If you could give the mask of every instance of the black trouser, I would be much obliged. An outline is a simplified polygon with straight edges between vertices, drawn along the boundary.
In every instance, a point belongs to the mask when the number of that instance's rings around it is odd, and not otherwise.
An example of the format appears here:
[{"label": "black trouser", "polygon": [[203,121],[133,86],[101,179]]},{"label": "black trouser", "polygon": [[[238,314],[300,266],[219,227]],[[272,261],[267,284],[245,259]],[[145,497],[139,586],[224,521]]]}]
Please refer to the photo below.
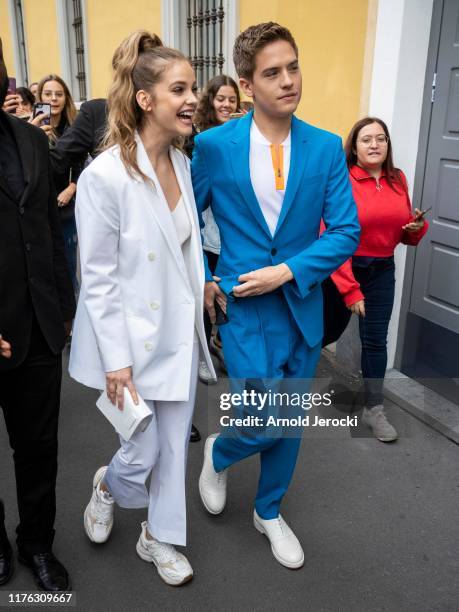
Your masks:
[{"label": "black trouser", "polygon": [[394,301],[395,281],[395,268],[393,258],[375,258],[371,264],[364,267],[353,265],[353,272],[355,277],[360,284],[365,300],[365,317],[359,317],[359,329],[362,349],[361,356],[361,366],[365,389],[365,405],[370,408],[383,403],[383,386],[387,362],[387,341],[388,329]]},{"label": "black trouser", "polygon": [[[208,263],[209,268],[212,274],[215,274],[215,270],[217,265],[219,256],[212,252],[206,250],[205,253],[207,257]],[[212,328],[212,324],[209,316],[206,309],[204,315],[204,322],[207,344],[209,344],[211,336]]]},{"label": "black trouser", "polygon": [[3,409],[4,416],[14,460],[18,506],[20,522],[17,528],[17,542],[20,553],[27,557],[36,553],[50,550],[53,542],[56,503],[55,498],[55,490],[57,471],[57,444],[58,420],[62,371],[61,355],[54,355],[50,350],[36,322],[34,320],[29,350],[25,361],[14,369],[0,372],[0,404]]}]

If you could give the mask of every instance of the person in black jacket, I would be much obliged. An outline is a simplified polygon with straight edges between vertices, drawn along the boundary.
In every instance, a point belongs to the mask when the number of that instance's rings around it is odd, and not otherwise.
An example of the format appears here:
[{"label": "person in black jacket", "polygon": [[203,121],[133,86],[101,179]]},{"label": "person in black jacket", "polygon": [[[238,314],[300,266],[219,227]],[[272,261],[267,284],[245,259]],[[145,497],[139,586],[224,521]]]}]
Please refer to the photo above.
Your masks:
[{"label": "person in black jacket", "polygon": [[[0,110],[0,333],[2,337],[0,349],[0,402],[14,456],[19,517],[17,540],[20,561],[31,569],[40,588],[50,591],[68,591],[71,585],[65,569],[52,553],[55,513],[55,492],[57,468],[57,436],[61,381],[61,353],[75,313],[75,299],[65,254],[56,196],[52,181],[47,138],[43,131],[5,112]],[[12,550],[4,528],[4,508],[0,503],[0,584],[6,584],[12,573]],[[0,42],[0,109],[7,94],[8,79]]]}]

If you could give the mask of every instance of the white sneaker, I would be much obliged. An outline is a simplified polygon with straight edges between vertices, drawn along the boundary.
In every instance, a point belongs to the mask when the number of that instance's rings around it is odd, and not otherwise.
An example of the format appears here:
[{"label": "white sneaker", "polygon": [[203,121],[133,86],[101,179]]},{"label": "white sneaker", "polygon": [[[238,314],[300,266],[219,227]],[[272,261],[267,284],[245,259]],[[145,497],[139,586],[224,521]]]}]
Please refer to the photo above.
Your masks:
[{"label": "white sneaker", "polygon": [[114,504],[114,499],[109,493],[101,490],[100,485],[106,473],[107,466],[103,466],[97,470],[93,479],[93,491],[91,499],[84,512],[84,524],[85,530],[90,540],[96,543],[104,543],[109,537],[113,526]]},{"label": "white sneaker", "polygon": [[254,527],[261,533],[267,536],[271,544],[271,549],[276,560],[284,566],[291,569],[297,569],[303,566],[304,562],[304,553],[299,541],[280,514],[276,519],[266,520],[260,518],[255,509],[254,514]]},{"label": "white sneaker", "polygon": [[147,521],[141,523],[142,528],[140,536],[136,546],[136,550],[141,559],[147,562],[154,563],[161,578],[168,584],[174,586],[179,586],[191,580],[193,576],[193,570],[186,557],[175,549],[173,545],[161,542],[154,538],[150,540],[146,538]]},{"label": "white sneaker", "polygon": [[209,513],[216,515],[221,513],[225,507],[226,501],[227,471],[226,469],[221,472],[216,472],[213,465],[212,454],[213,446],[218,434],[213,434],[207,438],[204,449],[204,458],[203,467],[199,479],[199,490],[202,502]]},{"label": "white sneaker", "polygon": [[198,375],[201,382],[208,385],[213,385],[217,383],[217,379],[213,377],[213,376],[208,367],[206,361],[200,361],[199,364]]}]

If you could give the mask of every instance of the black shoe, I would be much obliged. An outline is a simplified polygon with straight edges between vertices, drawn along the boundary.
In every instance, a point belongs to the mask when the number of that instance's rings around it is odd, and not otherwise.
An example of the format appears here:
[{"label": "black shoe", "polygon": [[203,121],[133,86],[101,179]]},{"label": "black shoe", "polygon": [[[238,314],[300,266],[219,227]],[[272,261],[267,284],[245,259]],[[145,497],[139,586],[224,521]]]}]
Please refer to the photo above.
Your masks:
[{"label": "black shoe", "polygon": [[19,555],[18,560],[23,564],[30,568],[32,572],[38,587],[42,590],[54,592],[63,591],[70,591],[71,587],[70,580],[67,572],[63,565],[58,561],[52,552],[37,553],[28,559]]},{"label": "black shoe", "polygon": [[201,440],[201,436],[199,431],[192,423],[192,426],[190,436],[190,442],[198,442]]},{"label": "black shoe", "polygon": [[12,549],[8,542],[0,545],[0,585],[4,585],[9,581],[13,574],[14,569]]}]

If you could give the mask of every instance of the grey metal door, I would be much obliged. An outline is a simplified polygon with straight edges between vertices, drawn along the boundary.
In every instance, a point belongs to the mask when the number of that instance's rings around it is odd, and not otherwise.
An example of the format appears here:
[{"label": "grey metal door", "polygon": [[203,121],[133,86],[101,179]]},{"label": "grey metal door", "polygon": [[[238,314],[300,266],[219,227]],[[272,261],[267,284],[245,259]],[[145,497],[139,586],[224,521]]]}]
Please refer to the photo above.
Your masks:
[{"label": "grey metal door", "polygon": [[444,0],[438,56],[435,86],[422,197],[422,209],[433,207],[428,217],[431,221],[430,230],[417,248],[410,310],[419,316],[459,334],[459,0]]}]

